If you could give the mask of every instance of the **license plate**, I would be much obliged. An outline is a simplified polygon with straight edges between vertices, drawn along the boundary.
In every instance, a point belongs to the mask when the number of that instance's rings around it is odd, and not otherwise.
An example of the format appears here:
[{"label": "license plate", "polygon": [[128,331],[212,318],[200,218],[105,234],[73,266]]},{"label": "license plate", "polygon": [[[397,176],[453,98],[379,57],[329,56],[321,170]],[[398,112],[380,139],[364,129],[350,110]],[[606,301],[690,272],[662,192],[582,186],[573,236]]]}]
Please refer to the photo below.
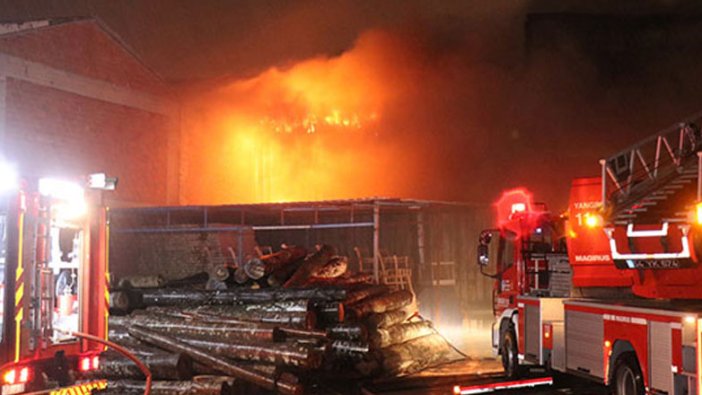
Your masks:
[{"label": "license plate", "polygon": [[92,390],[101,389],[105,389],[108,383],[104,380],[97,381],[89,382],[87,383],[77,384],[73,386],[59,389],[51,391],[48,395],[90,395]]},{"label": "license plate", "polygon": [[23,383],[19,384],[15,384],[3,385],[2,388],[2,395],[11,395],[21,393],[25,391],[25,385],[26,384]]}]

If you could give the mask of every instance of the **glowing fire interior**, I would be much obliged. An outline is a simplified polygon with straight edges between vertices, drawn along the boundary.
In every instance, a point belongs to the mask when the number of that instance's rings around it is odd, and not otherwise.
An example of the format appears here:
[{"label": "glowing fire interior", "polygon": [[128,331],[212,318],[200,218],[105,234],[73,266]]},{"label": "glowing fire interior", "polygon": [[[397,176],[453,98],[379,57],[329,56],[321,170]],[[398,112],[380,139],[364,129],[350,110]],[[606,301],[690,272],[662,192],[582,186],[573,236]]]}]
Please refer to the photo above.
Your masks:
[{"label": "glowing fire interior", "polygon": [[354,49],[338,57],[307,60],[285,70],[271,69],[253,78],[233,82],[200,100],[189,115],[184,156],[187,160],[184,196],[189,203],[273,202],[402,195],[410,173],[416,170],[407,150],[396,141],[389,145],[381,132],[381,123],[384,111],[394,99],[397,90],[402,83],[379,57],[388,45],[377,38],[361,40]]}]

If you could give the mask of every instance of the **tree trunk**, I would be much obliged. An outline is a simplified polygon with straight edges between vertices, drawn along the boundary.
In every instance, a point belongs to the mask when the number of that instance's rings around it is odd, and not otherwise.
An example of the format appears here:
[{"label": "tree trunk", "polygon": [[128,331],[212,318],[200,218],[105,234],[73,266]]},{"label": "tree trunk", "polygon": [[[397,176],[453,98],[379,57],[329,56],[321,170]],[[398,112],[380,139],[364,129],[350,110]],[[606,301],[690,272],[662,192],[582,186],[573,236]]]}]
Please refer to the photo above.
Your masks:
[{"label": "tree trunk", "polygon": [[314,328],[316,324],[316,316],[314,312],[309,310],[309,301],[291,303],[291,302],[283,301],[276,304],[262,305],[238,305],[216,306],[203,306],[184,311],[191,315],[196,319],[202,319],[210,322],[220,320],[237,320],[293,326],[293,327],[310,329]]},{"label": "tree trunk", "polygon": [[365,320],[369,329],[385,328],[393,326],[402,323],[407,319],[409,315],[406,311],[402,309],[393,310],[382,313],[373,313],[367,316]]},{"label": "tree trunk", "polygon": [[299,345],[293,342],[273,343],[244,343],[240,342],[236,343],[230,342],[207,341],[183,338],[183,342],[199,349],[207,351],[213,355],[228,358],[253,362],[269,363],[277,365],[282,365],[293,366],[305,369],[314,369],[321,366],[322,356],[320,352],[314,350],[313,348]]},{"label": "tree trunk", "polygon": [[285,395],[301,395],[303,392],[303,388],[299,383],[277,380],[276,377],[271,377],[228,361],[224,359],[212,356],[208,353],[199,349],[188,345],[172,337],[161,335],[155,332],[138,327],[131,327],[129,331],[131,335],[141,340],[174,353],[182,353],[189,356],[194,360],[203,364],[211,367],[227,375],[247,381],[251,382],[268,390],[276,390]]},{"label": "tree trunk", "polygon": [[384,348],[421,337],[436,333],[435,330],[429,321],[421,321],[417,322],[411,322],[397,325],[386,328],[379,328],[372,332],[370,336],[370,345],[376,348]]},{"label": "tree trunk", "polygon": [[184,278],[172,280],[166,282],[165,287],[170,288],[183,288],[196,286],[200,286],[204,287],[210,279],[210,275],[206,272],[200,272]]},{"label": "tree trunk", "polygon": [[329,261],[321,267],[312,273],[312,279],[332,279],[337,278],[343,275],[347,271],[348,267],[348,261],[346,257],[335,256]]},{"label": "tree trunk", "polygon": [[245,289],[239,288],[214,291],[178,289],[136,289],[113,292],[111,296],[112,306],[124,312],[129,312],[136,309],[152,306],[173,307],[180,307],[204,305],[209,304],[222,305],[240,303],[267,303],[283,301],[307,299],[313,302],[323,302],[342,301],[346,296],[346,290],[339,288],[328,287],[324,288],[311,288],[289,289],[274,288],[256,289]]},{"label": "tree trunk", "polygon": [[329,347],[330,351],[336,358],[359,361],[369,352],[369,347],[368,343],[343,340],[333,340]]},{"label": "tree trunk", "polygon": [[307,251],[301,247],[294,246],[285,248],[275,253],[252,259],[248,261],[243,265],[243,269],[247,276],[253,280],[257,280],[269,275],[275,271],[291,263],[305,258]]},{"label": "tree trunk", "polygon": [[[218,395],[228,390],[229,386],[224,380],[212,380],[184,381],[153,381],[151,387],[151,395]],[[128,392],[126,393],[137,392],[143,394],[145,387],[145,381],[129,380],[108,380],[107,385],[107,389],[117,391]]]},{"label": "tree trunk", "polygon": [[365,326],[360,323],[345,323],[343,324],[338,324],[327,328],[327,335],[330,339],[339,340],[366,341],[368,337],[368,332]]},{"label": "tree trunk", "polygon": [[324,244],[319,250],[305,259],[302,264],[287,281],[282,285],[286,288],[293,288],[302,286],[312,277],[314,273],[329,262],[335,254],[335,251],[333,247]]},{"label": "tree trunk", "polygon": [[370,299],[364,300],[347,308],[348,312],[355,318],[360,319],[367,316],[372,313],[384,313],[388,311],[399,309],[408,305],[412,302],[413,295],[410,291],[404,290],[400,290],[384,295],[377,296]]},{"label": "tree trunk", "polygon": [[284,334],[286,338],[306,339],[327,340],[327,334],[325,331],[313,330],[300,329],[287,327],[279,327],[280,331]]},{"label": "tree trunk", "polygon": [[[174,354],[161,351],[159,354],[149,355],[139,355],[140,359],[150,370],[154,379],[161,380],[183,380],[190,379],[193,373],[192,362],[189,357],[176,353]],[[116,378],[133,378],[137,379],[144,378],[143,372],[130,360],[120,355],[108,352],[101,355],[98,369],[90,373],[93,377]]]},{"label": "tree trunk", "polygon": [[238,341],[273,341],[282,338],[282,334],[274,327],[255,326],[230,324],[211,323],[193,320],[189,321],[176,318],[161,317],[155,316],[132,316],[132,324],[129,328],[129,334],[134,326],[142,326],[166,334],[179,337],[183,336],[203,340]]},{"label": "tree trunk", "polygon": [[326,303],[320,304],[315,307],[316,315],[318,319],[320,327],[337,324],[344,321],[345,317],[345,312],[343,304],[337,302],[335,303]]},{"label": "tree trunk", "polygon": [[312,286],[327,286],[350,287],[357,285],[368,284],[373,284],[373,273],[358,273],[350,276],[343,275],[339,277],[335,278],[311,278],[307,283],[307,285]]},{"label": "tree trunk", "polygon": [[392,376],[398,376],[411,374],[430,367],[456,360],[462,359],[439,334],[432,334],[386,348],[381,350],[382,356],[382,367],[385,374]]},{"label": "tree trunk", "polygon": [[349,292],[346,298],[343,302],[345,306],[349,306],[359,302],[363,300],[377,296],[383,294],[389,293],[390,291],[388,287],[384,285],[370,285]]}]

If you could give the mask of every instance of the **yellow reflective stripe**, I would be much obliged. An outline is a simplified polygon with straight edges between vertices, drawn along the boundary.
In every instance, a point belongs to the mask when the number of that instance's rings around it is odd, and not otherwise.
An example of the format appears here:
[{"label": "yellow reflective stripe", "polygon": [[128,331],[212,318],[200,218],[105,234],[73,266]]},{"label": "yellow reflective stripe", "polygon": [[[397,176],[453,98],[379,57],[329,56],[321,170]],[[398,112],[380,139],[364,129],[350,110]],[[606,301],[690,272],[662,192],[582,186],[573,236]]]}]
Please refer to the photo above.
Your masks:
[{"label": "yellow reflective stripe", "polygon": [[20,308],[15,317],[16,330],[15,343],[15,357],[14,362],[18,362],[20,358],[20,352],[21,330],[21,322],[23,318],[23,308]]},{"label": "yellow reflective stripe", "polygon": [[76,385],[51,391],[48,395],[90,395],[92,390],[99,389],[104,389],[108,386],[106,380],[101,380],[92,382]]},{"label": "yellow reflective stripe", "polygon": [[17,289],[15,293],[15,304],[18,305],[22,301],[24,290],[24,283],[21,283]]},{"label": "yellow reflective stripe", "polygon": [[[14,361],[18,362],[20,358],[21,328],[21,322],[23,318],[23,307],[21,306],[24,289],[24,284],[21,283],[23,271],[23,254],[24,220],[24,212],[20,211],[18,222],[19,233],[18,242],[18,254],[16,274],[15,308],[18,308],[15,317],[15,356]],[[20,283],[18,287],[17,283]]]}]

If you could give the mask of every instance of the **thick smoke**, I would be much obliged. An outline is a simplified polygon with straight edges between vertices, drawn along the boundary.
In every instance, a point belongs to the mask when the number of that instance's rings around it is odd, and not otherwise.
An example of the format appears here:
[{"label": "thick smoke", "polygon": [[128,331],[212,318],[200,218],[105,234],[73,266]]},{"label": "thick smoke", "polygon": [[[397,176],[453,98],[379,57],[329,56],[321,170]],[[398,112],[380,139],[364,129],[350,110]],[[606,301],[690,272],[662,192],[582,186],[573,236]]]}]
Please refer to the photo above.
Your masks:
[{"label": "thick smoke", "polygon": [[[696,110],[702,103],[698,93],[701,84],[694,71],[700,43],[684,34],[702,24],[694,18],[548,15],[525,14],[521,8],[511,9],[492,20],[474,9],[479,18],[433,17],[364,32],[350,49],[335,57],[319,57],[268,70],[252,78],[230,81],[207,92],[193,95],[186,119],[184,194],[186,203],[210,203],[325,199],[382,196],[489,202],[505,188],[524,185],[557,210],[564,207],[571,178],[599,174],[597,159],[607,156]],[[311,118],[314,131],[308,134]]]}]

